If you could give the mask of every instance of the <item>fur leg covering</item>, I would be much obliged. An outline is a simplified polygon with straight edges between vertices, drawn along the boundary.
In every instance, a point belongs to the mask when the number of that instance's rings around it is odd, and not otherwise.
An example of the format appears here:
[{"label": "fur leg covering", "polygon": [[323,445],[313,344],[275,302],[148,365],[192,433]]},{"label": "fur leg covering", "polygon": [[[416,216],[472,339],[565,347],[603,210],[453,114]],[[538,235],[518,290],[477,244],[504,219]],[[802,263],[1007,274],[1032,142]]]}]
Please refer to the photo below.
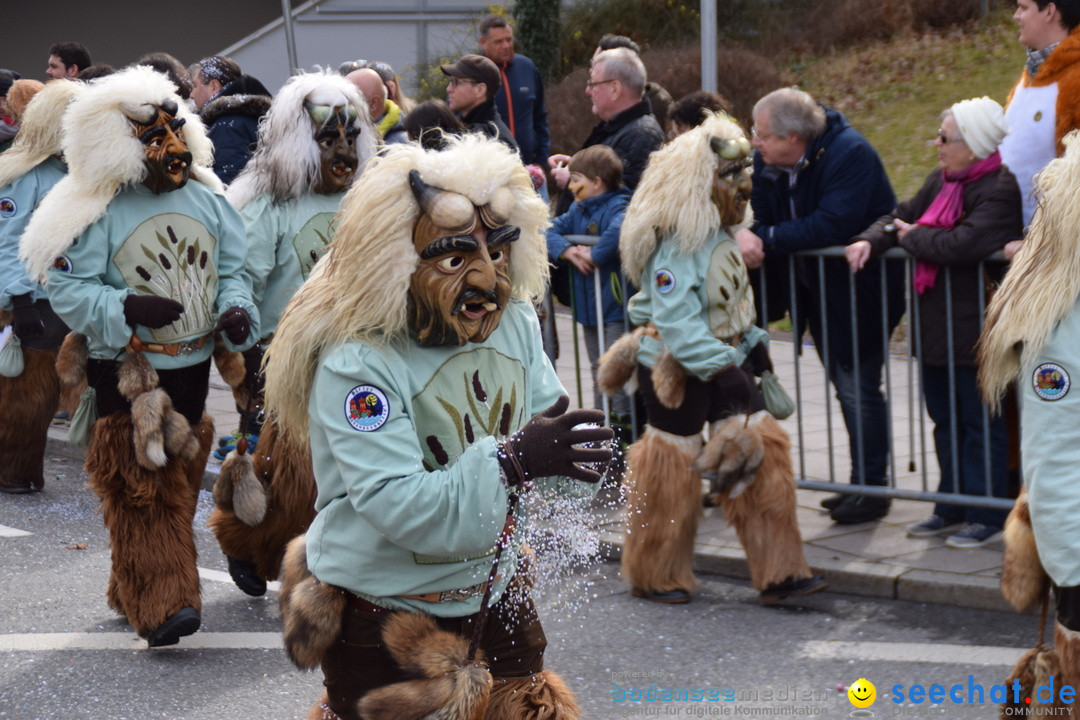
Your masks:
[{"label": "fur leg covering", "polygon": [[536,675],[525,678],[496,678],[484,720],[578,720],[581,715],[574,695],[559,675],[548,669]]},{"label": "fur leg covering", "polygon": [[75,332],[70,332],[63,341],[56,360],[56,369],[60,384],[60,397],[58,409],[68,413],[69,417],[73,417],[83,391],[87,387],[86,372],[86,366],[89,355],[86,336]]},{"label": "fur leg covering", "polygon": [[219,502],[210,519],[210,524],[223,551],[229,556],[254,563],[257,574],[266,581],[278,578],[287,543],[292,539],[305,532],[313,519],[316,490],[309,448],[306,444],[298,445],[284,442],[278,435],[276,422],[270,421],[264,425],[253,459],[254,476],[266,493],[266,511],[260,523],[250,525],[241,520],[231,507]]},{"label": "fur leg covering", "polygon": [[1080,631],[1072,630],[1056,621],[1054,632],[1054,648],[1060,665],[1061,681],[1056,687],[1063,685],[1070,685],[1074,688],[1080,688]]},{"label": "fur leg covering", "polygon": [[[1042,645],[1025,652],[1014,667],[1006,682],[1006,686],[1011,688],[1015,680],[1020,682],[1020,694],[1015,698],[1012,692],[1007,693],[1007,700],[1001,705],[999,717],[1003,720],[1016,717],[1063,714],[1062,710],[1054,713],[1049,710],[1038,711],[1034,708],[1062,708],[1057,691],[1066,681],[1062,675],[1062,670],[1057,653],[1052,649]],[[1038,688],[1043,685],[1054,688],[1053,696],[1048,704],[1041,702],[1037,692]],[[1042,694],[1042,699],[1047,699],[1045,689]],[[1057,641],[1057,631],[1054,639]]]},{"label": "fur leg covering", "polygon": [[309,670],[319,666],[326,652],[340,636],[345,602],[344,592],[338,588],[323,583],[311,574],[306,563],[306,537],[302,535],[288,543],[282,568],[282,585],[280,595],[280,607],[283,620],[283,632],[285,649],[292,662],[302,669]]},{"label": "fur leg covering", "polygon": [[697,585],[693,573],[693,550],[701,509],[701,479],[692,466],[701,449],[701,439],[698,435],[686,437],[674,435],[648,426],[643,436],[628,449],[627,520],[621,567],[623,577],[634,587],[660,592],[680,589],[690,591]]},{"label": "fur leg covering", "polygon": [[790,453],[790,442],[787,434],[772,416],[763,411],[752,416],[751,422],[756,423],[764,448],[763,458],[752,483],[738,497],[722,496],[722,505],[725,518],[735,529],[746,554],[753,587],[759,591],[786,580],[812,577],[805,558],[796,515],[796,488]]},{"label": "fur leg covering", "polygon": [[[192,527],[198,495],[194,462],[174,457],[158,470],[149,470],[138,464],[132,440],[133,430],[131,416],[118,412],[95,422],[85,465],[89,486],[100,498],[104,524],[109,532],[112,557],[109,600],[113,607],[124,614],[140,636],[146,637],[169,617],[185,607],[201,608],[194,536]],[[206,434],[205,420],[199,427],[207,448],[212,437],[212,421]]]},{"label": "fur leg covering", "polygon": [[1031,524],[1026,487],[1022,487],[1013,507],[1006,520],[1004,530],[1005,548],[1000,586],[1003,597],[1019,612],[1025,612],[1037,606],[1047,589],[1049,579],[1041,565]]},{"label": "fur leg covering", "polygon": [[[399,612],[390,617],[383,626],[382,639],[388,651],[403,670],[423,678],[401,682],[375,689],[365,694],[356,705],[363,720],[480,720],[485,717],[492,686],[492,679],[481,652],[472,662],[468,657],[468,638],[439,629],[432,617],[419,613]],[[507,720],[518,716],[506,715]]]},{"label": "fur leg covering", "polygon": [[318,701],[311,707],[305,720],[340,720],[340,717],[330,708],[328,696],[325,691]]},{"label": "fur leg covering", "polygon": [[0,446],[0,487],[12,490],[41,490],[43,486],[43,463],[48,429],[57,406],[59,395],[59,384],[55,368],[56,352],[34,350],[24,346],[22,350],[24,361],[24,370],[19,376],[12,378],[0,376]]}]

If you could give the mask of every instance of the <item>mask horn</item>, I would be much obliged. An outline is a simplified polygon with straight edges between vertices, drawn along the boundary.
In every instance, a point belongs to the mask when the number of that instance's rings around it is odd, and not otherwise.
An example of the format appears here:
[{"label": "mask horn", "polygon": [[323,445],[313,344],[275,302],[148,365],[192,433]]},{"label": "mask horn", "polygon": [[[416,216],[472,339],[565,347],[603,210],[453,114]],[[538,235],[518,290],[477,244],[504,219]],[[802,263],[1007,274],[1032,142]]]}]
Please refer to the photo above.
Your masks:
[{"label": "mask horn", "polygon": [[418,171],[414,169],[408,173],[410,186],[423,213],[429,216],[438,227],[455,232],[469,232],[476,225],[476,210],[472,203],[463,195],[431,186],[422,180]]},{"label": "mask horn", "polygon": [[414,169],[409,171],[408,176],[410,187],[423,212],[429,214],[436,198],[441,191],[429,185],[422,180],[418,171]]}]

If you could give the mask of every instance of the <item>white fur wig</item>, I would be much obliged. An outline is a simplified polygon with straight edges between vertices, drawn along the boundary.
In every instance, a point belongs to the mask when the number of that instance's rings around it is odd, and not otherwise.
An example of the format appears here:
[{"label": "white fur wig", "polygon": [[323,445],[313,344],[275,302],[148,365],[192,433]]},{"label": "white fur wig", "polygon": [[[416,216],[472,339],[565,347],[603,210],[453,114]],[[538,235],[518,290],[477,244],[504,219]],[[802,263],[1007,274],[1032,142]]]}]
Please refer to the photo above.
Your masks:
[{"label": "white fur wig", "polygon": [[[521,228],[520,238],[511,247],[509,272],[514,297],[532,301],[544,293],[548,275],[545,232],[548,221],[547,207],[535,191],[518,155],[497,141],[472,134],[453,140],[443,151],[430,151],[413,144],[389,146],[384,154],[376,157],[348,191],[336,219],[335,238],[327,255],[317,264],[309,278],[288,304],[268,351],[266,393],[267,409],[277,418],[283,434],[306,442],[309,394],[316,366],[324,351],[349,341],[360,340],[382,344],[400,336],[407,328],[406,308],[411,278],[419,262],[412,235],[421,211],[408,182],[409,170],[418,170],[424,183],[467,196],[475,206],[486,205],[500,188],[509,188],[515,201],[508,223]],[[378,276],[378,282],[358,282],[358,277]]]},{"label": "white fur wig", "polygon": [[50,82],[32,98],[21,118],[19,132],[9,150],[0,155],[0,187],[8,185],[24,175],[51,156],[62,154],[62,118],[69,104],[85,86],[77,81],[62,79]]},{"label": "white fur wig", "polygon": [[191,178],[220,191],[221,183],[212,172],[213,150],[202,123],[177,94],[175,86],[162,74],[146,66],[136,66],[93,81],[72,101],[63,118],[63,146],[69,172],[45,197],[32,217],[20,243],[20,257],[26,261],[32,277],[43,279],[56,257],[63,254],[87,227],[103,216],[110,201],[123,185],[141,182],[147,174],[145,146],[133,133],[132,120],[148,121],[153,107],[171,102],[177,106],[176,116],[186,121],[183,131],[188,149],[192,154]]},{"label": "white fur wig", "polygon": [[1072,312],[1080,291],[1080,207],[1075,199],[1080,187],[1080,132],[1072,131],[1063,140],[1066,149],[1063,156],[1050,162],[1036,178],[1037,208],[1022,248],[1013,260],[1004,280],[988,305],[985,326],[978,345],[979,377],[984,399],[996,410],[1008,385],[1017,378],[1023,368],[1033,364],[1057,323]]},{"label": "white fur wig", "polygon": [[690,255],[701,250],[709,234],[721,228],[720,214],[712,199],[713,178],[720,160],[709,144],[713,139],[726,140],[745,138],[745,134],[735,122],[725,115],[710,114],[703,124],[681,135],[651,154],[648,163],[625,214],[620,237],[620,247],[624,272],[634,282],[639,281],[646,265],[661,238],[670,234],[679,245],[680,253]]},{"label": "white fur wig", "polygon": [[366,102],[355,85],[335,72],[324,71],[293,76],[280,90],[260,124],[256,151],[242,172],[228,188],[226,196],[237,209],[242,209],[259,195],[270,194],[276,204],[293,199],[308,191],[317,180],[320,172],[320,151],[314,136],[314,124],[304,105],[306,99],[318,104],[341,105],[346,103],[356,110],[357,118],[353,125],[360,131],[356,139],[357,176],[377,150],[377,132],[370,119]]}]

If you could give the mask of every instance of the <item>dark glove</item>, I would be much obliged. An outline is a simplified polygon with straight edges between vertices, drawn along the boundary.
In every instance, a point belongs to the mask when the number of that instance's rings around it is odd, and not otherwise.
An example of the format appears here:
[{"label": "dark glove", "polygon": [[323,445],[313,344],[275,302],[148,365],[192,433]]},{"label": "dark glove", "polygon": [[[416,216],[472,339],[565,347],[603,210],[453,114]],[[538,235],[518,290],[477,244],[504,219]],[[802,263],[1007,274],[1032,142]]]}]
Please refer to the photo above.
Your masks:
[{"label": "dark glove", "polygon": [[765,342],[760,342],[749,351],[742,367],[743,369],[756,377],[760,377],[766,371],[773,371],[773,365]]},{"label": "dark glove", "polygon": [[223,331],[231,343],[238,345],[242,344],[249,335],[251,324],[250,317],[246,310],[238,306],[234,306],[229,308],[220,315],[215,331]]},{"label": "dark glove", "polygon": [[27,293],[12,297],[14,321],[13,322],[14,332],[20,339],[38,336],[44,332],[44,324],[37,309],[34,305],[30,294]]},{"label": "dark glove", "polygon": [[184,311],[183,305],[173,299],[146,295],[130,295],[124,299],[124,316],[129,326],[141,325],[155,330],[176,321]]},{"label": "dark glove", "polygon": [[244,387],[253,393],[259,393],[261,389],[260,386],[261,364],[264,353],[264,349],[262,343],[257,343],[249,349],[242,352],[245,368],[245,377],[243,383]]},{"label": "dark glove", "polygon": [[[568,412],[569,398],[562,395],[552,406],[534,417],[520,429],[500,443],[498,458],[510,486],[518,486],[525,481],[548,476],[563,476],[591,483],[599,481],[612,457],[610,442],[613,436],[611,428],[600,426],[574,429],[577,425],[603,422],[603,411],[581,409]],[[591,447],[574,447],[586,443],[609,443]]]}]

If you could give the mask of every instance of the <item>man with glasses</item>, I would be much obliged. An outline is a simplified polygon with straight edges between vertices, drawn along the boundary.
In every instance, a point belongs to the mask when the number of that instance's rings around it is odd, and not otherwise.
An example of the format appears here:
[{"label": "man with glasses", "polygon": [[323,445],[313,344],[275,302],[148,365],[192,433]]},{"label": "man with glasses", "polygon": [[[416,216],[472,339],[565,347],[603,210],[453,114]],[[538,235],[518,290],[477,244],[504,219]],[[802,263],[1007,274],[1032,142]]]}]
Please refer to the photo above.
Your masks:
[{"label": "man with glasses", "polygon": [[[889,441],[888,409],[880,388],[884,361],[883,310],[889,335],[903,313],[903,266],[895,262],[886,264],[887,284],[883,293],[881,271],[875,266],[852,277],[843,257],[823,259],[821,267],[813,258],[795,258],[795,297],[788,298],[788,254],[848,243],[855,235],[895,207],[896,199],[877,151],[836,111],[820,105],[806,92],[785,87],[761,98],[753,109],[754,174],[751,201],[755,222],[735,235],[746,265],[767,275],[768,308],[758,307],[758,317],[764,321],[778,320],[790,306],[797,337],[808,327],[816,349],[836,390],[850,441],[852,484],[886,486]],[[877,519],[888,513],[890,499],[873,495],[841,494],[822,501],[835,523],[858,523]],[[759,278],[755,277],[755,296],[762,297]]]},{"label": "man with glasses", "polygon": [[[585,92],[592,102],[592,111],[600,120],[581,147],[584,148],[601,144],[609,146],[618,154],[624,165],[623,183],[630,191],[635,188],[648,161],[649,155],[663,144],[664,134],[652,113],[651,105],[644,95],[647,78],[645,68],[637,54],[627,48],[616,48],[598,53],[593,58]],[[565,188],[570,175],[566,167],[570,159],[567,155],[557,154],[548,158],[552,174],[559,186]],[[573,201],[572,195],[564,191],[557,208],[557,215],[565,211]]]},{"label": "man with glasses", "polygon": [[492,60],[479,55],[468,54],[463,56],[454,64],[440,66],[443,73],[451,78],[447,88],[448,106],[470,129],[499,140],[516,151],[520,150],[509,129],[502,120],[494,100],[501,83],[499,70]]}]

